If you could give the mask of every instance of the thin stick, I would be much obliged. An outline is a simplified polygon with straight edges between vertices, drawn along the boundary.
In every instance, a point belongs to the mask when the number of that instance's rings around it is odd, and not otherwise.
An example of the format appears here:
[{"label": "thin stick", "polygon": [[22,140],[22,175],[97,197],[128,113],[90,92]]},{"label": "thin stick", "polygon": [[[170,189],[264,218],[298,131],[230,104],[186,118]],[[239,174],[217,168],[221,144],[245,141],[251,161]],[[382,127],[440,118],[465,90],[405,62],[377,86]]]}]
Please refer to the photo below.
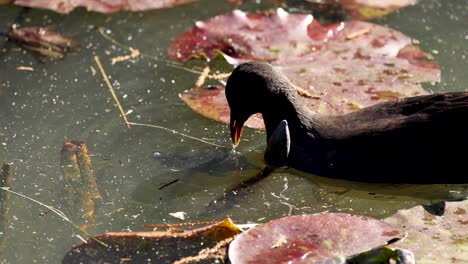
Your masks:
[{"label": "thin stick", "polygon": [[179,181],[181,179],[176,179],[170,182],[165,184],[158,188],[158,190],[161,190]]},{"label": "thin stick", "polygon": [[106,243],[98,239],[94,236],[89,233],[85,230],[81,228],[71,221],[62,211],[58,209],[43,203],[27,196],[17,192],[13,191],[6,187],[0,187],[0,189],[7,192],[12,193],[28,200],[29,200],[46,208],[57,215],[64,220],[69,223],[74,227],[79,230],[87,236],[101,245],[105,247],[109,247]]},{"label": "thin stick", "polygon": [[210,71],[210,69],[207,65],[203,70],[195,84],[196,89],[197,88],[201,87],[204,83],[206,78],[208,75]]},{"label": "thin stick", "polygon": [[184,137],[190,138],[190,139],[205,143],[210,145],[222,148],[231,148],[231,146],[224,146],[209,142],[202,139],[198,138],[185,134],[182,133],[175,130],[160,126],[156,125],[139,123],[131,122],[128,123],[131,125],[138,126],[142,126],[156,128],[160,129],[180,135]]},{"label": "thin stick", "polygon": [[112,86],[102,65],[98,56],[94,56],[94,58],[106,83],[111,93],[113,98],[116,103],[127,128],[131,128],[124,110],[123,109],[115,92],[113,86]]},{"label": "thin stick", "polygon": [[149,228],[164,228],[177,227],[188,226],[203,225],[218,224],[223,222],[224,221],[214,220],[212,221],[208,221],[190,222],[183,223],[165,224],[145,224],[142,226]]}]

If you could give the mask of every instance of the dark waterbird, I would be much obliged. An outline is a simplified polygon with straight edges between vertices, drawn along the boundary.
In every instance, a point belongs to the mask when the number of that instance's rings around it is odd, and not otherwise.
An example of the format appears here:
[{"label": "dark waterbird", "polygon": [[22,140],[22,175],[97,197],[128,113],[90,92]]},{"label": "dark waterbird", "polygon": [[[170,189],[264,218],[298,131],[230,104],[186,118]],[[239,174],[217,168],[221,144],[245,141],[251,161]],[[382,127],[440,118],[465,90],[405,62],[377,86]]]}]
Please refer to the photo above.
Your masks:
[{"label": "dark waterbird", "polygon": [[252,62],[239,65],[228,79],[225,92],[231,111],[230,129],[234,146],[239,143],[244,122],[253,114],[261,113],[265,123],[268,144],[265,154],[265,163],[272,166],[288,166],[317,175],[354,181],[398,183],[468,183],[468,164],[466,153],[468,146],[468,92],[452,92],[412,97],[384,102],[344,115],[321,115],[313,113],[301,103],[301,99],[285,75],[265,63]]}]

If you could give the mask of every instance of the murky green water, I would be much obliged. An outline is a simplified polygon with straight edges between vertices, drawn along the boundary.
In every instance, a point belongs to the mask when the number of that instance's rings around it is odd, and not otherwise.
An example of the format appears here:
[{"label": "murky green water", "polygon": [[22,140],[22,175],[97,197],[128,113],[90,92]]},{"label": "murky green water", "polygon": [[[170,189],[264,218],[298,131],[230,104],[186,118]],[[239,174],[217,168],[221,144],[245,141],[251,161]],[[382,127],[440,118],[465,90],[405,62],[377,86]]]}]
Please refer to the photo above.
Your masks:
[{"label": "murky green water", "polygon": [[[168,66],[164,59],[168,44],[197,20],[205,19],[233,9],[223,1],[204,0],[193,4],[171,9],[137,13],[122,13],[107,15],[85,12],[82,8],[66,16],[40,10],[25,11],[20,7],[0,6],[0,24],[3,31],[16,20],[27,26],[53,25],[55,30],[73,36],[80,45],[79,52],[59,61],[43,61],[2,40],[0,55],[0,161],[13,161],[14,175],[13,189],[52,206],[64,208],[64,182],[60,166],[60,150],[64,140],[80,140],[85,141],[92,155],[92,163],[103,198],[97,205],[95,211],[96,223],[87,230],[94,234],[110,231],[143,230],[143,223],[175,223],[181,221],[168,214],[181,211],[186,212],[188,222],[220,219],[227,215],[242,223],[263,221],[291,214],[337,211],[384,217],[402,208],[458,197],[463,186],[429,185],[380,185],[360,184],[320,178],[293,170],[280,171],[229,200],[229,206],[213,206],[208,203],[222,195],[225,189],[261,170],[265,138],[264,133],[247,129],[238,155],[227,149],[220,149],[155,128],[137,127],[126,129],[108,90],[99,74],[93,75],[90,67],[97,69],[93,56],[99,55],[125,110],[133,110],[128,116],[131,121],[159,125],[226,146],[230,145],[228,127],[197,115],[178,98],[179,93],[194,86],[197,75]],[[454,91],[467,89],[468,49],[467,6],[465,0],[451,1],[431,1],[427,0],[377,21],[419,40],[423,49],[431,52],[442,68],[442,83],[425,87],[435,91]],[[0,250],[1,263],[57,263],[72,246],[80,243],[76,230],[46,209],[19,197],[12,196],[7,227],[3,235],[5,242]],[[110,65],[110,58],[128,53],[103,38],[98,32],[97,27],[103,27],[117,40],[154,56]],[[242,9],[250,11],[267,8],[268,4],[248,3]],[[20,65],[34,67],[34,72],[15,70]],[[186,67],[203,67],[203,62],[189,62]],[[233,68],[219,61],[219,68],[226,71]],[[179,181],[160,191],[160,186],[175,180]]]}]

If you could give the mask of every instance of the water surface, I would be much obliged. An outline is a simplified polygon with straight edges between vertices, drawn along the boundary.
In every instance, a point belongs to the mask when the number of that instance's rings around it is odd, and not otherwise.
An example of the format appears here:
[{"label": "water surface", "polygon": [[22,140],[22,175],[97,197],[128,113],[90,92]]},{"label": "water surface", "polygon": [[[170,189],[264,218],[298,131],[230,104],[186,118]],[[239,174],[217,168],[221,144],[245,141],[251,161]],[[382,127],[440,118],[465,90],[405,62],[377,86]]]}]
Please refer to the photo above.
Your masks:
[{"label": "water surface", "polygon": [[[218,148],[162,130],[144,127],[126,128],[99,72],[94,75],[91,67],[97,69],[93,56],[100,57],[125,111],[132,110],[128,116],[131,121],[162,126],[221,145],[230,146],[228,127],[197,115],[179,99],[178,94],[194,85],[198,75],[169,66],[165,60],[167,47],[174,38],[188,29],[193,23],[231,10],[232,6],[218,0],[204,0],[172,9],[136,13],[98,14],[79,9],[66,16],[43,10],[26,10],[20,7],[0,6],[0,24],[3,30],[16,21],[25,26],[53,26],[56,31],[73,36],[80,46],[78,53],[58,61],[43,60],[2,40],[0,55],[0,161],[13,161],[14,175],[13,189],[52,206],[64,208],[64,181],[60,166],[60,150],[64,140],[82,140],[88,145],[96,178],[103,198],[95,207],[96,224],[87,229],[94,234],[110,231],[143,230],[143,223],[175,223],[181,221],[168,214],[181,211],[186,212],[188,222],[221,219],[228,215],[240,223],[261,222],[291,214],[312,213],[325,211],[357,213],[377,217],[385,217],[400,209],[457,197],[463,186],[433,185],[381,185],[362,184],[321,178],[290,169],[279,171],[235,197],[229,197],[228,206],[213,206],[210,202],[223,195],[224,190],[263,169],[264,132],[246,129],[238,153],[234,153],[228,148]],[[420,41],[420,46],[434,56],[442,67],[442,82],[424,87],[436,92],[466,90],[467,86],[468,29],[466,25],[468,14],[467,1],[441,1],[425,0],[416,5],[374,21],[398,30]],[[19,197],[12,197],[8,225],[4,235],[6,242],[0,252],[1,263],[57,263],[72,246],[80,243],[77,231],[58,217],[39,206]],[[110,65],[110,58],[128,53],[100,36],[98,27],[104,27],[113,38],[152,56]],[[241,8],[248,11],[269,8],[267,3],[256,4],[252,1]],[[194,60],[184,66],[203,68],[204,62]],[[221,71],[230,71],[232,67],[222,62],[215,62]],[[19,66],[34,67],[32,72],[15,70]],[[161,190],[162,185],[177,181]]]}]

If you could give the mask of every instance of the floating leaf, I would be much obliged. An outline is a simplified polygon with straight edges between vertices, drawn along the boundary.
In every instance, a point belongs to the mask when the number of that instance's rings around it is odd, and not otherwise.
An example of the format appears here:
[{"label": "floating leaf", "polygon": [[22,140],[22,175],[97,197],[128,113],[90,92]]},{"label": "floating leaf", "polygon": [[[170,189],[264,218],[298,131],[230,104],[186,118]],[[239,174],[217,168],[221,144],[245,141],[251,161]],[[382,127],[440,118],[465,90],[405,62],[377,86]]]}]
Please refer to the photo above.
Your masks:
[{"label": "floating leaf", "polygon": [[[93,241],[80,245],[70,250],[64,258],[62,263],[121,263],[127,261],[134,263],[172,263],[183,258],[193,256],[189,259],[197,259],[199,252],[205,260],[210,259],[214,261],[217,259],[223,260],[226,256],[226,249],[230,239],[241,232],[239,228],[233,224],[230,218],[208,226],[192,230],[173,229],[167,232],[112,232],[97,236],[97,238],[103,241],[111,247],[105,248]],[[214,248],[216,252],[210,252],[208,249]],[[228,242],[220,244],[223,240]],[[183,260],[178,263],[184,263]]]},{"label": "floating leaf", "polygon": [[[224,123],[228,124],[230,119],[230,111],[225,98],[225,92],[224,87],[215,86],[211,86],[207,88],[196,88],[188,90],[183,93],[179,95],[181,99],[185,101],[189,106],[197,112],[211,119]],[[256,114],[250,118],[245,124],[248,127],[261,129],[264,128],[263,120],[260,114]]]},{"label": "floating leaf", "polygon": [[398,231],[382,221],[367,217],[340,213],[325,213],[321,214],[292,216],[274,220],[262,225],[257,226],[241,234],[229,246],[229,258],[232,263],[316,263],[333,263],[332,260],[343,259],[348,256],[363,252],[378,246],[386,245],[388,241],[400,235]]},{"label": "floating leaf", "polygon": [[[247,14],[238,10],[201,22],[197,22],[195,27],[180,36],[170,45],[168,51],[170,59],[185,61],[193,57],[215,58],[220,52],[232,64],[248,61],[268,61],[286,74],[296,88],[304,98],[304,103],[315,112],[323,114],[343,114],[386,100],[418,95],[428,94],[418,83],[440,81],[440,71],[438,65],[431,61],[430,57],[413,44],[410,38],[397,31],[371,23],[356,21],[337,23],[325,26],[316,21],[310,15],[298,14],[289,14],[281,9],[275,11]],[[183,93],[181,97],[191,108],[205,116],[225,123],[229,121],[229,111],[223,89],[209,89],[197,88]],[[263,124],[257,120],[246,124],[251,127],[258,127]]]},{"label": "floating leaf", "polygon": [[430,206],[419,206],[406,210],[401,210],[384,220],[396,228],[401,232],[407,232],[409,236],[405,239],[394,244],[394,246],[411,250],[414,254],[416,258],[416,263],[468,263],[468,200],[458,202],[443,202]]},{"label": "floating leaf", "polygon": [[153,9],[168,8],[187,3],[193,2],[195,0],[135,0],[131,1],[125,0],[76,0],[72,1],[54,0],[16,0],[14,3],[18,5],[37,8],[49,9],[61,13],[68,13],[77,7],[84,7],[91,11],[106,13],[110,13],[120,11],[141,11]]}]

